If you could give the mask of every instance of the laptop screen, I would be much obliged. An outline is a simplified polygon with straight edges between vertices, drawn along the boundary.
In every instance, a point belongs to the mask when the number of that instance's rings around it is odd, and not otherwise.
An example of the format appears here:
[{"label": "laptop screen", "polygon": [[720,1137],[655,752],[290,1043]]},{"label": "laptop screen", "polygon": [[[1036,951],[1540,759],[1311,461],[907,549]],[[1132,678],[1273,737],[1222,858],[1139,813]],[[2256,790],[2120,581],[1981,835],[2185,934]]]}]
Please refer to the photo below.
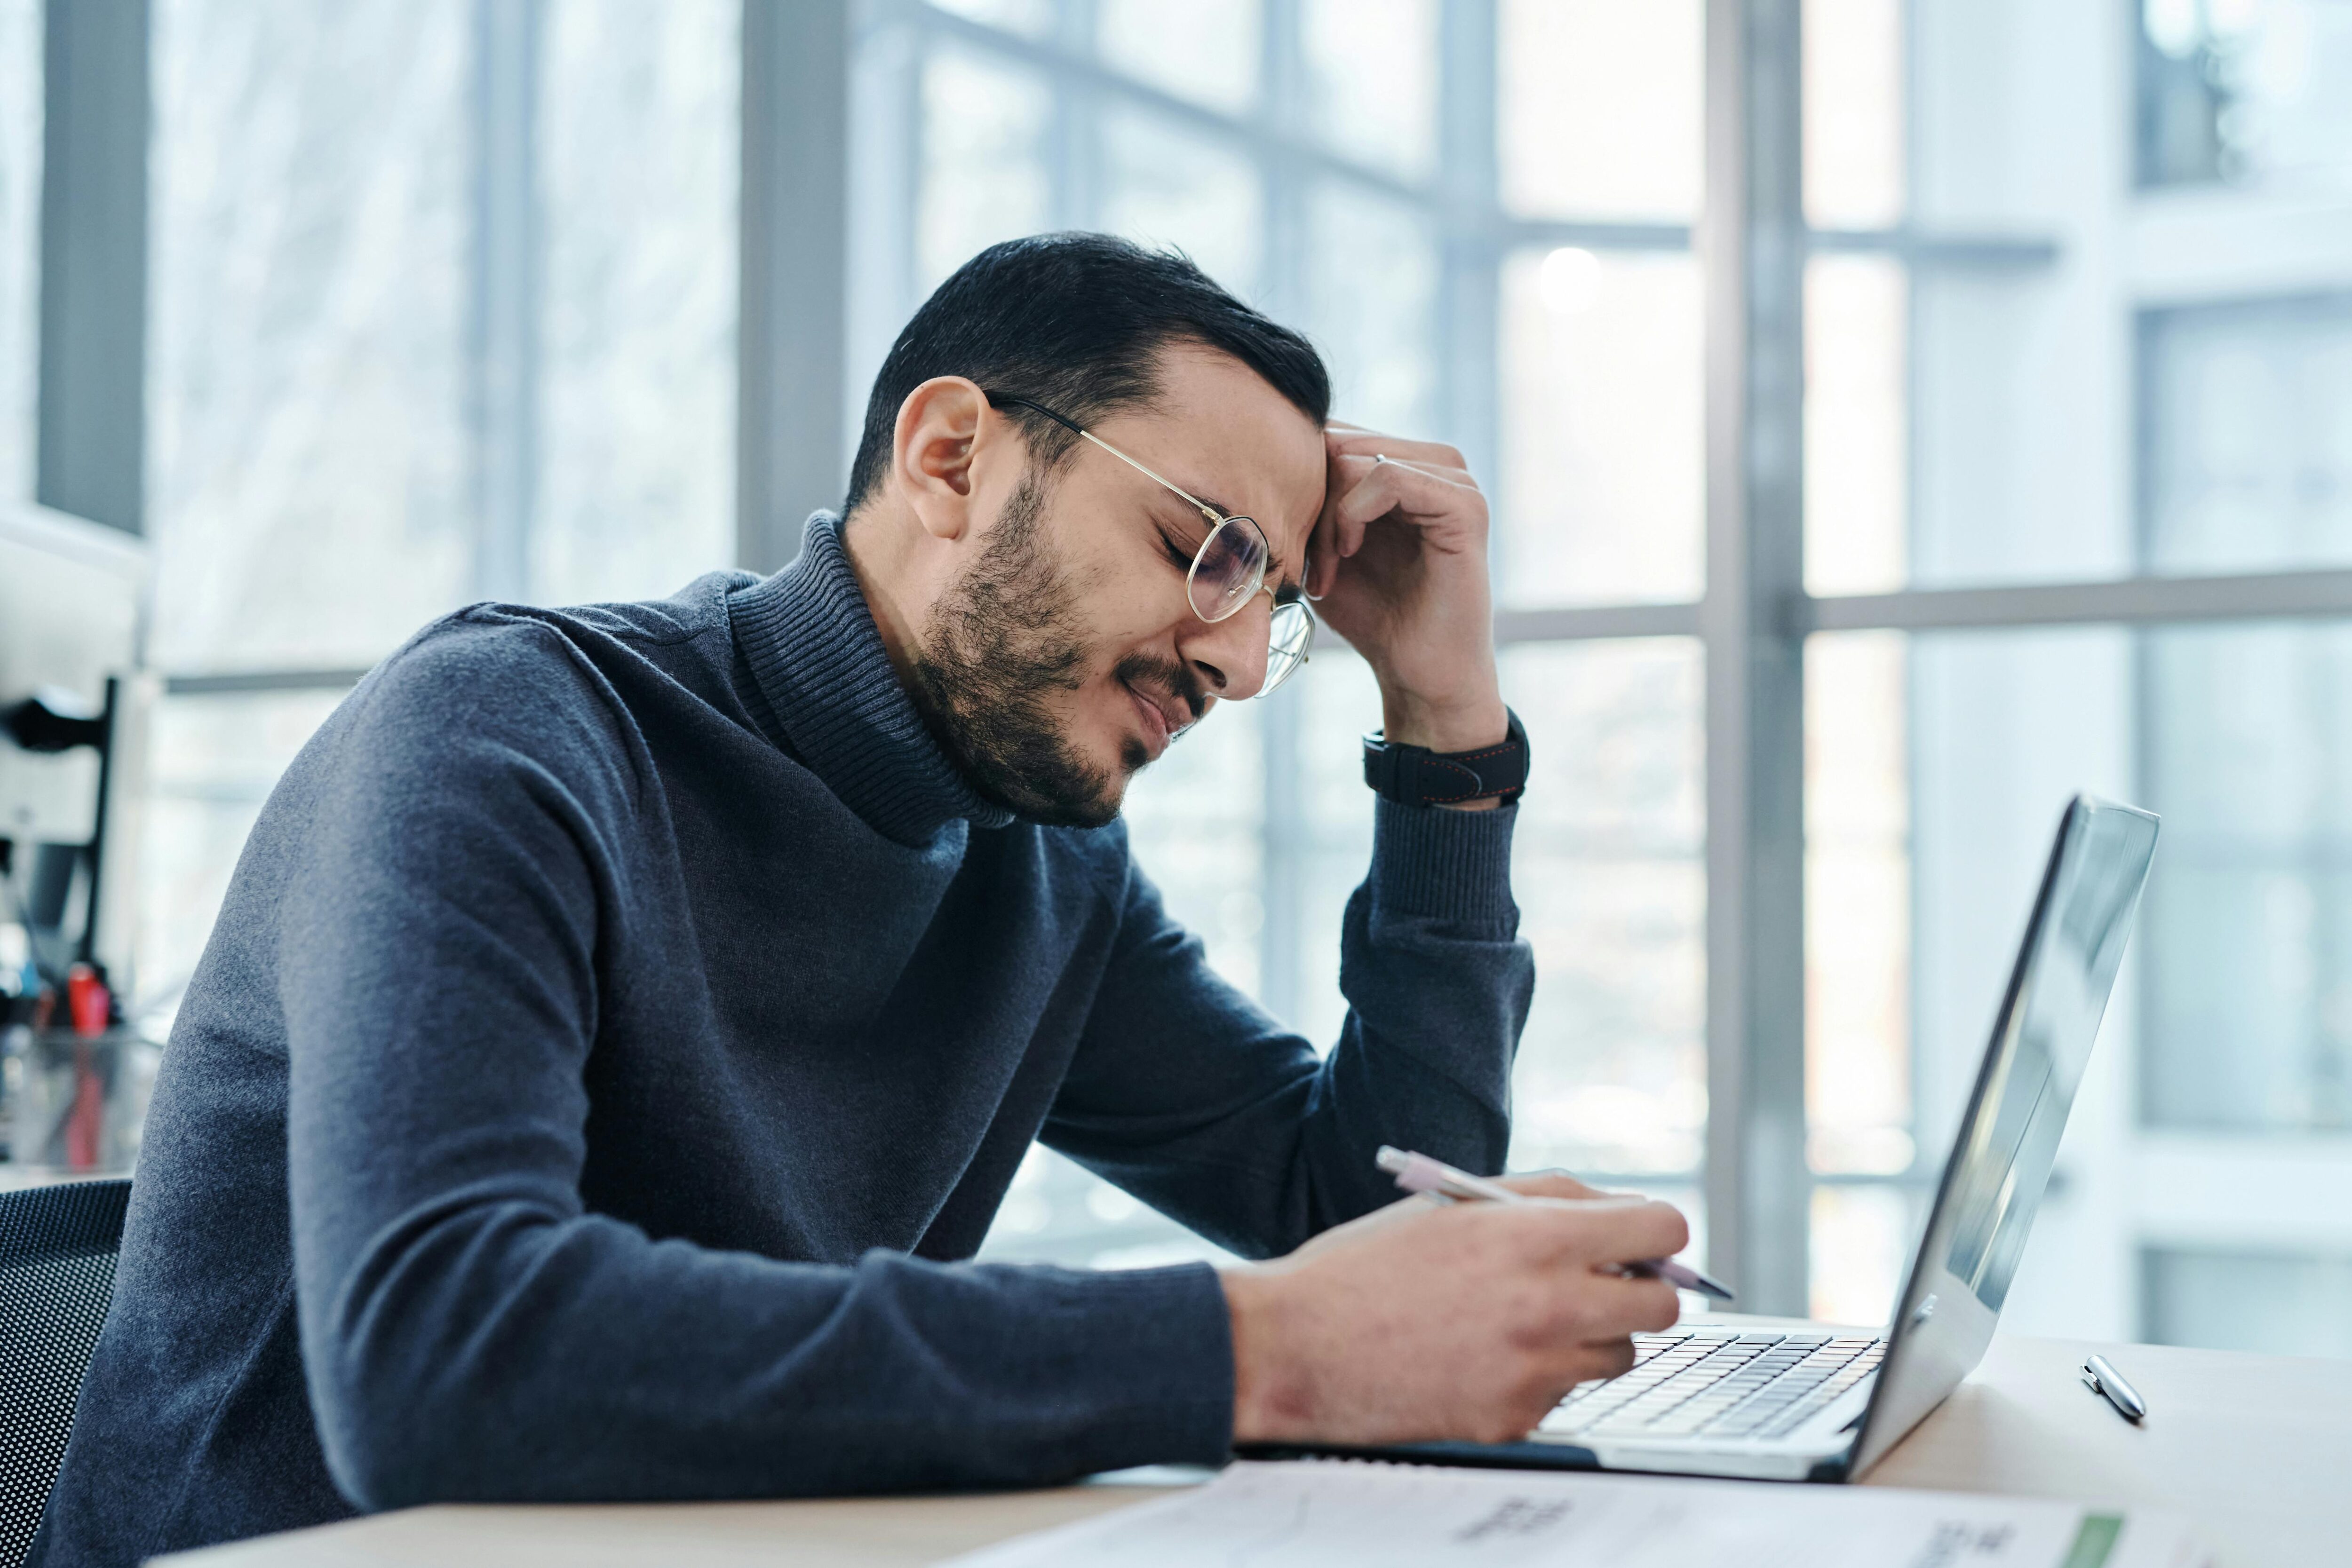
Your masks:
[{"label": "laptop screen", "polygon": [[1890,1343],[1849,1473],[1859,1475],[1948,1395],[1981,1358],[2020,1260],[2122,957],[2155,845],[2158,821],[2144,810],[2077,797],[2063,820],[2000,1011],[1911,1275],[1889,1333]]}]

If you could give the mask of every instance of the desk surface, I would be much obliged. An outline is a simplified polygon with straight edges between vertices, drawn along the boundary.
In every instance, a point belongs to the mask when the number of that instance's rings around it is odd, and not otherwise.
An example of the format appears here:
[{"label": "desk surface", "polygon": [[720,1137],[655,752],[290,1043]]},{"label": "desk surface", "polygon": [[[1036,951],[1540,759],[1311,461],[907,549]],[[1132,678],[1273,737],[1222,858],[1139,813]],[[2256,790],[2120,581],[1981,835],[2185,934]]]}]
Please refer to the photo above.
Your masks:
[{"label": "desk surface", "polygon": [[[2193,1518],[2230,1568],[2288,1568],[2352,1560],[2352,1364],[2002,1336],[1976,1374],[1876,1469],[1866,1484],[2032,1495],[2180,1511]],[[711,1568],[792,1562],[798,1568],[913,1568],[1021,1533],[1162,1495],[1150,1485],[1113,1482],[1029,1493],[684,1505],[436,1507],[407,1511],[157,1560],[174,1568],[619,1568],[652,1562]],[[2082,1385],[2075,1372],[2089,1351],[2103,1348],[2147,1398],[2149,1416],[2136,1429]]]}]

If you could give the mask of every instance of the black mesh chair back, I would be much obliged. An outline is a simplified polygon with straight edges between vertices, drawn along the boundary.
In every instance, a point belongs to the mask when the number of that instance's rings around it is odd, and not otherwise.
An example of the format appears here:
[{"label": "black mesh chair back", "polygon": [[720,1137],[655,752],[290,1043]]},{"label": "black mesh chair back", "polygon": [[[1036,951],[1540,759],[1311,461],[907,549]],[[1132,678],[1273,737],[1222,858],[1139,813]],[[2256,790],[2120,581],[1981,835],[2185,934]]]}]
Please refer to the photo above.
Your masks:
[{"label": "black mesh chair back", "polygon": [[79,1388],[109,1306],[131,1185],[128,1180],[84,1182],[0,1194],[0,1568],[21,1568],[65,1451]]}]

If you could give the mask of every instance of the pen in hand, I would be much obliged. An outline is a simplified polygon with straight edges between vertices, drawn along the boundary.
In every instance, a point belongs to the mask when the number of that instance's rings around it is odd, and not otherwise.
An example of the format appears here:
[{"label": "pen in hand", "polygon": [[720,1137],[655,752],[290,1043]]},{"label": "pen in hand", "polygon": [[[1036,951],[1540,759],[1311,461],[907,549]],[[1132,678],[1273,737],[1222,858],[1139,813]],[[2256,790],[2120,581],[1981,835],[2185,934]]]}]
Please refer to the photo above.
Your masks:
[{"label": "pen in hand", "polygon": [[[1407,1192],[1426,1192],[1459,1200],[1517,1203],[1530,1201],[1527,1196],[1486,1179],[1472,1176],[1426,1155],[1382,1145],[1375,1155],[1378,1167],[1394,1176],[1398,1186]],[[1627,1266],[1628,1273],[1661,1278],[1681,1289],[1692,1290],[1728,1302],[1734,1292],[1699,1270],[1670,1259],[1643,1260]]]}]

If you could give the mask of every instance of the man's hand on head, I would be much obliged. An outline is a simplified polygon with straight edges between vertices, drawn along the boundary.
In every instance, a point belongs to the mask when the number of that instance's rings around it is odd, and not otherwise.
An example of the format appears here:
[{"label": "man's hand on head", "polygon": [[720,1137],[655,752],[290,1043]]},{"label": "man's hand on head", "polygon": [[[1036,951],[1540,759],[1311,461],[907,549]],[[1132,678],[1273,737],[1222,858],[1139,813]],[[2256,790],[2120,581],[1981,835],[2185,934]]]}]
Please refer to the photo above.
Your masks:
[{"label": "man's hand on head", "polygon": [[1400,439],[1335,421],[1326,428],[1328,478],[1325,503],[1311,537],[1308,586],[1318,616],[1366,656],[1381,687],[1386,738],[1442,752],[1466,751],[1501,742],[1508,727],[1496,666],[1487,553],[1489,517],[1486,501],[1457,450],[1442,444]]},{"label": "man's hand on head", "polygon": [[1234,1441],[1291,1441],[1366,1446],[1428,1440],[1511,1441],[1526,1436],[1576,1383],[1620,1375],[1633,1364],[1632,1333],[1664,1330],[1678,1319],[1678,1297],[1669,1283],[1620,1274],[1623,1264],[1675,1254],[1688,1243],[1687,1223],[1673,1207],[1630,1195],[1601,1195],[1562,1176],[1508,1179],[1539,1201],[1520,1205],[1407,1199],[1327,1232],[1279,1260],[1223,1270],[1236,1365]]}]

